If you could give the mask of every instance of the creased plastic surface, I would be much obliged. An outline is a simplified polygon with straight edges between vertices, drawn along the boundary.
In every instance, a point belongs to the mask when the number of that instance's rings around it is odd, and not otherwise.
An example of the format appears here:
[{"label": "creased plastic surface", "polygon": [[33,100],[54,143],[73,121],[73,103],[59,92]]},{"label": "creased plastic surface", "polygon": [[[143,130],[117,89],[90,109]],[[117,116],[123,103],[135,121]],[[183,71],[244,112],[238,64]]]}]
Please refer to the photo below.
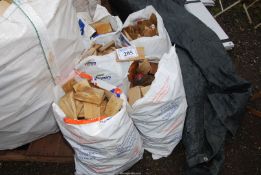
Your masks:
[{"label": "creased plastic surface", "polygon": [[[46,64],[43,52],[39,44],[39,40],[32,25],[22,12],[13,3],[0,19],[0,82],[1,80],[0,89],[0,149],[11,149],[20,146],[47,135],[59,131],[53,115],[51,105],[54,99],[53,89],[54,85],[52,81],[51,76]],[[22,9],[29,5],[40,20],[39,23],[43,24],[45,31],[38,28],[38,32],[46,31],[45,35],[41,32],[40,36],[47,36],[43,40],[49,39],[50,46],[42,46],[45,48],[51,48],[53,52],[51,56],[47,53],[47,58],[54,59],[57,64],[60,73],[65,76],[74,66],[73,59],[81,54],[82,49],[82,42],[78,32],[76,13],[73,8],[71,0],[56,0],[58,1],[48,0],[44,1],[38,0],[33,1],[18,1]],[[48,3],[48,8],[45,7]],[[56,77],[59,79],[63,77]]]},{"label": "creased plastic surface", "polygon": [[166,157],[170,155],[177,144],[178,144],[182,137],[183,128],[186,114],[187,104],[182,78],[179,62],[175,49],[175,47],[172,47],[169,52],[163,55],[159,62],[158,69],[157,73],[155,75],[155,79],[152,84],[149,90],[144,97],[136,101],[131,107],[129,106],[128,110],[130,115],[133,120],[135,125],[139,130],[144,141],[144,148],[152,153],[153,159],[158,159],[162,157]]},{"label": "creased plastic surface", "polygon": [[[114,174],[118,174],[128,169],[142,158],[143,153],[142,140],[132,121],[127,113],[126,106],[127,101],[126,96],[122,94],[121,97],[124,101],[122,108],[115,116],[110,116],[100,121],[92,123],[79,125],[66,124],[63,120],[65,116],[61,109],[55,104],[53,104],[53,108],[56,120],[65,138],[73,148],[75,152],[75,161],[76,175],[93,175],[100,174],[105,175]],[[105,89],[110,90],[115,86],[108,85],[107,83],[97,80],[97,85]]]}]

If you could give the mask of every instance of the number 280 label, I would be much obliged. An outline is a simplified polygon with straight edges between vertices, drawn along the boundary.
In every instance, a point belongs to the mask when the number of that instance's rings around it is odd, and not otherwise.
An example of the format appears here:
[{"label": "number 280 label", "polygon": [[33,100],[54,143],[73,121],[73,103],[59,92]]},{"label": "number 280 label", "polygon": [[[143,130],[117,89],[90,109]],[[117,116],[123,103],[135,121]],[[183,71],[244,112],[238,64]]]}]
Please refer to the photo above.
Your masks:
[{"label": "number 280 label", "polygon": [[138,57],[138,55],[136,47],[132,46],[127,47],[121,48],[116,50],[119,60],[129,60],[127,59]]}]

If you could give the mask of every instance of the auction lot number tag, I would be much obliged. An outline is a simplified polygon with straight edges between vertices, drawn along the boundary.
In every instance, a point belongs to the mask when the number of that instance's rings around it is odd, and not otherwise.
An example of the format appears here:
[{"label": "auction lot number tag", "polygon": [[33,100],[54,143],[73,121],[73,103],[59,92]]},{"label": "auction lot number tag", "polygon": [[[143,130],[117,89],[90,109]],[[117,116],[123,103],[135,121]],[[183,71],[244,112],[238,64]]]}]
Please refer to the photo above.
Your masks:
[{"label": "auction lot number tag", "polygon": [[121,48],[116,50],[118,57],[119,60],[127,60],[129,59],[138,57],[138,53],[136,47],[132,46],[127,47]]}]

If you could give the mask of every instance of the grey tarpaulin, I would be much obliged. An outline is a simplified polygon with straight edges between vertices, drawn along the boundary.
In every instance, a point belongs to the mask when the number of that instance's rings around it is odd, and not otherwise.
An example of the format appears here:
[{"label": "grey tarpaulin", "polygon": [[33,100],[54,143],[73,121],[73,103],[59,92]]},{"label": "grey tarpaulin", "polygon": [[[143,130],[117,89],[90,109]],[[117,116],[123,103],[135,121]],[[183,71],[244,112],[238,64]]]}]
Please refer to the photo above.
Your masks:
[{"label": "grey tarpaulin", "polygon": [[223,147],[225,139],[227,133],[235,134],[239,125],[240,117],[243,112],[248,100],[250,93],[250,84],[237,76],[231,61],[217,35],[203,23],[184,9],[184,0],[166,0],[162,1],[156,0],[111,0],[110,2],[114,10],[123,20],[132,12],[142,9],[147,5],[153,5],[162,17],[166,28],[170,36],[172,41],[177,47],[177,51],[180,61],[188,104],[187,116],[183,136],[183,143],[186,150],[187,161],[188,167],[187,174],[197,174],[201,175],[208,174],[218,174],[224,158],[223,151]]}]

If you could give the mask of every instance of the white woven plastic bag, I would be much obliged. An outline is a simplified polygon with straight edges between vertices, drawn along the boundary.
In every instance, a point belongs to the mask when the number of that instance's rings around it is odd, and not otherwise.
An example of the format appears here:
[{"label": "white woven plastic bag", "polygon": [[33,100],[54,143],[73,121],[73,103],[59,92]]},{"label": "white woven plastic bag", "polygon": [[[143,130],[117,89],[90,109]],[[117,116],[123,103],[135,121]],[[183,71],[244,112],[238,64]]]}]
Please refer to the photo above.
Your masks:
[{"label": "white woven plastic bag", "polygon": [[[90,120],[84,120],[77,124],[64,121],[65,115],[58,105],[53,104],[53,108],[57,122],[63,135],[73,148],[75,152],[75,161],[76,175],[95,175],[99,174],[106,175],[118,174],[128,169],[138,161],[141,159],[143,154],[142,141],[138,132],[127,113],[126,106],[127,101],[125,95],[121,94],[120,98],[124,100],[122,108],[115,116],[112,116],[97,118],[90,122]],[[103,81],[97,80],[98,81],[93,81],[97,86],[107,90],[111,90],[115,88],[115,86],[110,85]],[[57,97],[62,95],[57,94]]]},{"label": "white woven plastic bag", "polygon": [[[0,90],[0,150],[7,149],[11,149],[20,146],[47,135],[59,131],[53,115],[51,105],[54,99],[53,89],[54,85],[54,78],[57,82],[63,80],[63,76],[66,76],[74,66],[73,58],[78,57],[83,49],[81,38],[79,35],[76,13],[71,0],[37,0],[31,1],[23,0],[15,1],[17,5],[12,4],[0,18]],[[48,70],[48,65],[51,70]]]},{"label": "white woven plastic bag", "polygon": [[187,104],[181,73],[178,57],[175,50],[175,47],[172,47],[169,52],[163,55],[159,62],[158,69],[154,79],[149,90],[144,97],[136,101],[133,105],[128,107],[128,111],[135,125],[140,132],[144,142],[144,148],[152,153],[153,159],[158,159],[162,157],[166,157],[171,154],[176,145],[178,144],[182,137],[182,133],[186,114]]}]

